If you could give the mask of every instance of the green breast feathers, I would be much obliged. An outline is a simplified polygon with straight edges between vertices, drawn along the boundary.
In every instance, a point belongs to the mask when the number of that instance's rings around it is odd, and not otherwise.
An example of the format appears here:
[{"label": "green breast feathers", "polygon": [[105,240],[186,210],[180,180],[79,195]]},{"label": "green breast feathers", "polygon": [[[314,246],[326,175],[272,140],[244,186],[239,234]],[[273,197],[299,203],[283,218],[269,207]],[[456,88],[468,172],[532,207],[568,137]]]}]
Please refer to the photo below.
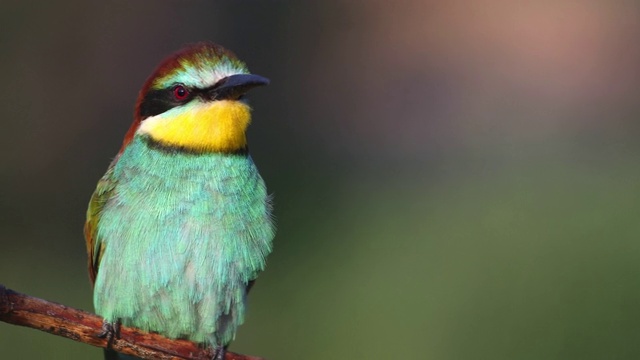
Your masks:
[{"label": "green breast feathers", "polygon": [[94,300],[96,311],[108,321],[122,320],[122,324],[162,333],[170,337],[185,337],[193,341],[212,344],[228,344],[244,317],[247,286],[265,266],[265,258],[271,251],[274,229],[271,219],[271,208],[265,185],[249,155],[215,153],[197,154],[178,152],[155,147],[144,136],[136,135],[132,142],[112,165],[94,193],[88,213],[87,234],[93,241],[89,244],[90,266],[95,281]]}]

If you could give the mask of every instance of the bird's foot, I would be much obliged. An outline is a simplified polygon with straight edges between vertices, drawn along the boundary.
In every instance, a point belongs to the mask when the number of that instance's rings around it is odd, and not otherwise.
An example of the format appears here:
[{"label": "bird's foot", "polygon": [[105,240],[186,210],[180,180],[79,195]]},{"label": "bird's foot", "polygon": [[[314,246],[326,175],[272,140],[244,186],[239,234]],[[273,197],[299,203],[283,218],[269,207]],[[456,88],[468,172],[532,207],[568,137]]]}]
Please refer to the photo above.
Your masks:
[{"label": "bird's foot", "polygon": [[108,346],[112,344],[114,339],[118,339],[120,336],[120,321],[118,320],[111,322],[104,320],[102,326],[102,331],[96,335],[100,338],[106,338]]},{"label": "bird's foot", "polygon": [[218,346],[214,348],[214,355],[212,359],[213,360],[223,360],[225,359],[226,351],[226,347],[224,346]]}]

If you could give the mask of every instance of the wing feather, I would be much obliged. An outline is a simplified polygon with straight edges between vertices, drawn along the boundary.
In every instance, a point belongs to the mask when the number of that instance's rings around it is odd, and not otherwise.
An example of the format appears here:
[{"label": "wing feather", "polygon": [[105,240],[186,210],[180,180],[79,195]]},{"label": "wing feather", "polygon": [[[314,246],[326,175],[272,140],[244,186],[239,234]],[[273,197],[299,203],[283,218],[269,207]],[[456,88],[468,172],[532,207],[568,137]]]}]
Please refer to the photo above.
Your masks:
[{"label": "wing feather", "polygon": [[88,267],[90,279],[93,285],[96,278],[100,262],[104,249],[104,244],[97,235],[97,231],[101,215],[104,207],[112,196],[115,188],[116,182],[113,176],[113,170],[117,159],[112,162],[104,176],[100,179],[89,203],[84,230],[88,257]]}]

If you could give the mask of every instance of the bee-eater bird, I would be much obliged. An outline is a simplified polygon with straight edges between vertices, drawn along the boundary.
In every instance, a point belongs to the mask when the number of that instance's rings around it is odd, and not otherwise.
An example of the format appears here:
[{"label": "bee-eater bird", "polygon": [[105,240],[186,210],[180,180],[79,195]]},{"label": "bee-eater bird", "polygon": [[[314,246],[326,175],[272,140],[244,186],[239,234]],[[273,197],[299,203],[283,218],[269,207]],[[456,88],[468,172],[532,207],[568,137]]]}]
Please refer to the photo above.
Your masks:
[{"label": "bee-eater bird", "polygon": [[145,83],[138,97],[133,122],[118,153],[99,182],[89,204],[85,229],[90,278],[93,284],[95,311],[104,318],[103,335],[113,336],[119,324],[156,332],[171,338],[184,338],[214,348],[214,359],[223,359],[227,347],[245,316],[247,294],[271,251],[275,231],[271,216],[271,205],[265,184],[248,152],[246,130],[251,120],[251,110],[243,95],[251,88],[268,84],[267,78],[249,73],[245,64],[229,51],[213,43],[199,43],[188,47],[164,60]]}]

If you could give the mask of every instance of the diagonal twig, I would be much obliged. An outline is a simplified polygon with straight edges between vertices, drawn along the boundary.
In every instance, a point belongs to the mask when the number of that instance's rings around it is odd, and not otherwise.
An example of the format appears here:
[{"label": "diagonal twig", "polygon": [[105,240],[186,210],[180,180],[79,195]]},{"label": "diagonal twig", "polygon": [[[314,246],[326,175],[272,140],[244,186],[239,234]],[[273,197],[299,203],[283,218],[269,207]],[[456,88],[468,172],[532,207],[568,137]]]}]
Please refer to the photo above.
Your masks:
[{"label": "diagonal twig", "polygon": [[[107,339],[100,338],[96,335],[102,331],[102,318],[90,313],[16,292],[6,288],[0,283],[0,321],[20,326],[29,327],[101,348],[107,347]],[[121,353],[135,356],[145,359],[177,360],[182,359],[212,359],[211,351],[186,340],[172,340],[157,334],[144,332],[135,328],[122,326],[119,333],[120,337],[113,340],[110,348]],[[225,360],[264,360],[257,357],[227,352]]]}]

